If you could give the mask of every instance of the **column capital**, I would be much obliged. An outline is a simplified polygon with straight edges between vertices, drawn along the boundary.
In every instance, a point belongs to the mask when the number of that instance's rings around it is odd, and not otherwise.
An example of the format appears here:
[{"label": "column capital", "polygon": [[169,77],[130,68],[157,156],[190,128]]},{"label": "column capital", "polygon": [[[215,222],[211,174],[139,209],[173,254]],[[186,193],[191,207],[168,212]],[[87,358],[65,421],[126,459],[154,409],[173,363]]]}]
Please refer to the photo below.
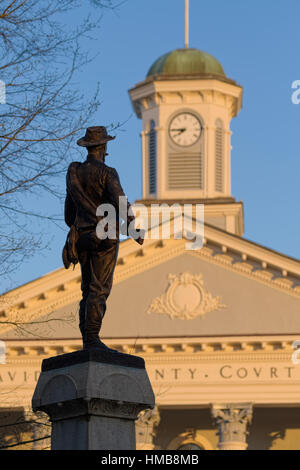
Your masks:
[{"label": "column capital", "polygon": [[227,403],[225,404],[212,404],[211,409],[213,419],[218,428],[219,441],[218,446],[220,450],[246,450],[248,445],[247,446],[246,438],[248,434],[247,429],[248,425],[250,425],[252,420],[253,407],[252,403]]},{"label": "column capital", "polygon": [[137,450],[152,450],[155,448],[154,439],[156,435],[157,429],[160,422],[160,414],[157,406],[153,409],[148,409],[141,411],[141,412],[136,423],[136,432]]}]

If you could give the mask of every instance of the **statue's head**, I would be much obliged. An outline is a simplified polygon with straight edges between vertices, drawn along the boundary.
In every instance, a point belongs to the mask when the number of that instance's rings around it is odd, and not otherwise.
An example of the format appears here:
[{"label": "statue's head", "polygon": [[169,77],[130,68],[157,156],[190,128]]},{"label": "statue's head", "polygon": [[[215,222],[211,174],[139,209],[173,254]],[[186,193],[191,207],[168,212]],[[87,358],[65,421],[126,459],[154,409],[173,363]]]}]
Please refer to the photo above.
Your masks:
[{"label": "statue's head", "polygon": [[97,147],[105,145],[105,149],[106,149],[106,145],[108,141],[115,139],[115,137],[108,135],[106,127],[102,126],[95,126],[87,128],[85,136],[78,140],[77,143],[80,146],[89,148],[92,147]]}]

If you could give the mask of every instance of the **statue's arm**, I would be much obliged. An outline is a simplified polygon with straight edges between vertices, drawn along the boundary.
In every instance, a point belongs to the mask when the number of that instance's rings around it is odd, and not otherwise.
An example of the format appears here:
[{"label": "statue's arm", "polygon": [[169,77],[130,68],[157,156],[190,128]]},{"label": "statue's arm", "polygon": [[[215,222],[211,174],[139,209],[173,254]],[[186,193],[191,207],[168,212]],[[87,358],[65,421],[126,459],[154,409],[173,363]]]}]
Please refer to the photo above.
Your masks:
[{"label": "statue's arm", "polygon": [[109,168],[108,173],[106,179],[106,188],[109,200],[109,201],[116,209],[120,214],[120,216],[125,220],[127,215],[128,217],[128,213],[133,213],[131,208],[131,204],[129,203],[121,185],[118,173],[114,168]]},{"label": "statue's arm", "polygon": [[76,216],[76,208],[72,199],[70,195],[68,189],[65,200],[65,201],[64,213],[65,223],[70,227],[74,224]]},{"label": "statue's arm", "polygon": [[[131,205],[128,200],[124,192],[120,182],[119,176],[117,172],[114,168],[109,168],[106,180],[106,187],[110,203],[113,204],[121,218],[127,221],[127,236],[128,234],[128,228],[130,223],[135,220],[134,214]],[[143,238],[139,237],[136,241],[140,244],[143,244]]]}]

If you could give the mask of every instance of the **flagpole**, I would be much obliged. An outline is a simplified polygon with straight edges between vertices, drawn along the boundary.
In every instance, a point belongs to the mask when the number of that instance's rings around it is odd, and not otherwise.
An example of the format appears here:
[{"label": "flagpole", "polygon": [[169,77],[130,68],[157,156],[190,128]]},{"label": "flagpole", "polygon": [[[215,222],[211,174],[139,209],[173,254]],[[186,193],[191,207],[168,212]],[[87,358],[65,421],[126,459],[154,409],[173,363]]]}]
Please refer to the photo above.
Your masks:
[{"label": "flagpole", "polygon": [[185,48],[188,48],[189,46],[189,0],[185,0]]}]

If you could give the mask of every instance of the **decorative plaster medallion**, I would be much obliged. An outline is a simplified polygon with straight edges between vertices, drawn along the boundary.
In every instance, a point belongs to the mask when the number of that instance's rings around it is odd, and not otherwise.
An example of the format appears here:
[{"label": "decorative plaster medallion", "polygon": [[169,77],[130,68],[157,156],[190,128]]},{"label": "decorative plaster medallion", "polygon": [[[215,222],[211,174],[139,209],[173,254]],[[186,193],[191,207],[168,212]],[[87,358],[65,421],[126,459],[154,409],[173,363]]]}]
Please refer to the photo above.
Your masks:
[{"label": "decorative plaster medallion", "polygon": [[205,287],[202,278],[202,274],[193,274],[186,272],[178,275],[176,274],[169,274],[168,277],[169,284],[165,293],[162,295],[154,299],[146,312],[150,314],[152,313],[165,314],[169,315],[171,319],[179,319],[186,320],[193,319],[199,316],[205,315],[206,313],[226,307],[225,305],[221,303],[220,297],[213,297]]}]

